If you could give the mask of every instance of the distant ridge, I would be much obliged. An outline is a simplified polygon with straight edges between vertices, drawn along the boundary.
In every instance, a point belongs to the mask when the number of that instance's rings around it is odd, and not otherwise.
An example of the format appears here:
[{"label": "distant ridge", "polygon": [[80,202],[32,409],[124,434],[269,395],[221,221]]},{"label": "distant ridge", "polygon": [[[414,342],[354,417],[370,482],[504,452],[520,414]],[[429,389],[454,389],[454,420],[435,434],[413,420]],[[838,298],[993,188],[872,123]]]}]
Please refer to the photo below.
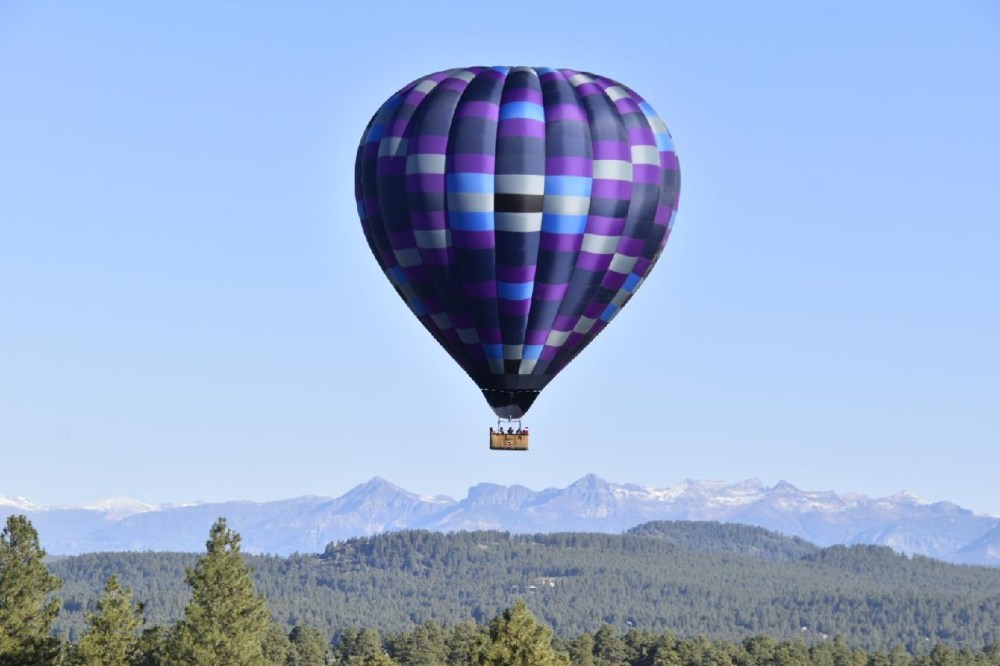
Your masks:
[{"label": "distant ridge", "polygon": [[309,496],[271,502],[239,501],[158,507],[125,497],[80,507],[41,507],[24,498],[0,497],[0,516],[23,512],[33,521],[49,554],[64,555],[104,551],[201,551],[210,524],[221,515],[242,535],[246,551],[260,553],[321,552],[329,542],[405,529],[424,529],[442,532],[491,529],[521,533],[576,531],[620,533],[644,522],[704,520],[758,526],[822,546],[860,544],[886,545],[901,553],[925,555],[958,563],[1000,565],[1000,519],[975,513],[948,502],[930,503],[908,492],[881,498],[802,490],[784,480],[770,487],[755,479],[733,484],[716,481],[685,481],[667,488],[611,483],[591,473],[566,487],[535,491],[525,487],[481,483],[470,488],[465,499],[419,496],[376,476],[339,497]]}]

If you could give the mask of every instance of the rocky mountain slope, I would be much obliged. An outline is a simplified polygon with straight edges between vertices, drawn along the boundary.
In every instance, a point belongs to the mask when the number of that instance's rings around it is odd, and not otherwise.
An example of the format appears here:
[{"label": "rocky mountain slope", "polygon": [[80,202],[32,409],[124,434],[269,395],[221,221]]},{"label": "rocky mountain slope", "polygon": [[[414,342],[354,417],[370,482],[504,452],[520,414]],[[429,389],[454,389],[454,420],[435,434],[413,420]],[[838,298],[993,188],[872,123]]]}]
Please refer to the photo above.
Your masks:
[{"label": "rocky mountain slope", "polygon": [[521,533],[568,531],[620,532],[651,520],[710,520],[763,527],[822,546],[838,544],[883,544],[903,553],[925,555],[959,563],[1000,565],[1000,519],[977,514],[947,502],[928,503],[909,493],[881,498],[802,490],[784,481],[770,487],[755,479],[734,484],[712,481],[686,481],[667,488],[611,483],[591,474],[565,487],[535,491],[522,486],[478,484],[462,499],[419,496],[376,476],[337,498],[310,496],[265,503],[241,501],[173,506],[153,506],[124,497],[83,507],[41,507],[25,499],[0,497],[0,516],[23,512],[34,522],[49,553],[59,555],[101,551],[202,551],[210,523],[222,515],[243,535],[246,551],[280,554],[321,551],[330,541],[403,529],[446,531],[493,529]]}]

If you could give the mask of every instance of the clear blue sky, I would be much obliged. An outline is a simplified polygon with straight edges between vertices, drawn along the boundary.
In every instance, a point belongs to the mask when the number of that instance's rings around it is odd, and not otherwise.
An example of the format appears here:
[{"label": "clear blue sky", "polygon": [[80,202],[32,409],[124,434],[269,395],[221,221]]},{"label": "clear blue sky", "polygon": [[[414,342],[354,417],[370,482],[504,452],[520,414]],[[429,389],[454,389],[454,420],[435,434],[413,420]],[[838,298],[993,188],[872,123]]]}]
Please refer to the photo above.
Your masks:
[{"label": "clear blue sky", "polygon": [[[884,495],[904,489],[1000,515],[1000,6],[995,2],[538,2],[123,2],[77,3],[0,1],[0,494],[23,495],[43,504],[76,503],[125,494],[149,501],[272,499],[311,493],[338,494],[376,474],[419,493],[461,495],[475,481],[559,487],[591,471],[613,481],[666,486],[687,478],[787,480],[801,487]],[[490,453],[485,438],[492,414],[474,385],[419,326],[380,273],[364,242],[352,197],[355,146],[371,113],[398,87],[427,72],[471,64],[546,65],[599,72],[632,86],[664,116],[677,142],[683,176],[680,212],[665,257],[624,313],[540,397],[529,416],[535,439],[530,454]]]}]

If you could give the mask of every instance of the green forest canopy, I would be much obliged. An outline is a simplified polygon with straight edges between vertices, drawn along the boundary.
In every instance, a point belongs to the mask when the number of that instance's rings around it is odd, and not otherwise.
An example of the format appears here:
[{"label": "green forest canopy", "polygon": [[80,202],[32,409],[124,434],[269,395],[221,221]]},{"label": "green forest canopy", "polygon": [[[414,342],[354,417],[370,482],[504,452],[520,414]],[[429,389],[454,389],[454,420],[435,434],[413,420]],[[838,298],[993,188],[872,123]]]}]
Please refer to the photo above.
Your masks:
[{"label": "green forest canopy", "polygon": [[[619,633],[634,630],[737,642],[759,634],[818,645],[840,634],[850,646],[887,650],[900,646],[918,653],[940,643],[959,648],[982,648],[1000,639],[1000,570],[952,565],[924,557],[906,557],[884,547],[864,546],[821,548],[758,528],[713,523],[659,522],[642,525],[623,535],[576,533],[522,535],[494,532],[439,533],[404,531],[330,544],[322,555],[248,556],[258,591],[263,592],[277,621],[287,628],[303,624],[337,636],[348,626],[368,627],[386,634],[410,631],[428,621],[451,626],[470,620],[483,626],[520,599],[560,637],[568,638],[609,626]],[[92,607],[108,576],[115,575],[145,604],[147,622],[169,624],[179,619],[191,594],[184,583],[184,569],[193,565],[196,555],[172,553],[100,553],[61,559],[50,564],[51,571],[64,581],[64,608],[56,627],[74,637],[83,629],[83,611]]]}]

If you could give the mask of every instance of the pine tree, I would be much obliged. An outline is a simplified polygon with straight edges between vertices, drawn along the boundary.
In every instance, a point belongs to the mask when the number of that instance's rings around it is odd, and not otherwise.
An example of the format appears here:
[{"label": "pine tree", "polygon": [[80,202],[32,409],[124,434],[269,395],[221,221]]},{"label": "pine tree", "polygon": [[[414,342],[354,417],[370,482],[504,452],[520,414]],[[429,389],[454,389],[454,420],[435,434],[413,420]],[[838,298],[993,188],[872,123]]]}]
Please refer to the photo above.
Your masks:
[{"label": "pine tree", "polygon": [[51,636],[51,627],[61,605],[58,599],[46,600],[50,594],[61,587],[61,581],[50,573],[42,562],[46,552],[40,547],[37,533],[26,516],[9,516],[0,537],[0,666],[39,666],[56,663],[59,653],[59,642]]},{"label": "pine tree", "polygon": [[487,666],[568,666],[570,662],[567,654],[556,652],[552,645],[552,632],[537,620],[522,600],[517,600],[513,606],[491,622],[489,630],[490,642],[483,649],[478,658],[478,663]]},{"label": "pine tree", "polygon": [[282,626],[277,623],[272,621],[263,642],[263,652],[265,659],[265,663],[275,666],[288,666],[292,657],[292,645]]},{"label": "pine tree", "polygon": [[290,658],[288,662],[289,666],[325,666],[328,662],[330,642],[327,636],[316,628],[305,626],[295,626],[289,635],[291,642]]},{"label": "pine tree", "polygon": [[609,625],[605,624],[595,633],[593,651],[595,664],[599,666],[620,666],[628,663],[628,650],[624,641],[614,631]]},{"label": "pine tree", "polygon": [[133,666],[168,666],[169,662],[169,631],[167,627],[161,626],[154,626],[143,631],[139,639],[139,655]]},{"label": "pine tree", "polygon": [[102,597],[97,603],[97,612],[87,614],[87,629],[80,639],[76,649],[76,663],[82,666],[129,666],[139,660],[140,645],[139,630],[143,623],[141,607],[132,606],[132,590],[120,586],[116,576],[111,576],[107,582]]},{"label": "pine tree", "polygon": [[359,630],[355,628],[347,628],[343,633],[337,647],[338,663],[350,666],[389,666],[395,663],[389,656],[385,654],[380,634],[376,629],[366,628]]},{"label": "pine tree", "polygon": [[434,620],[428,620],[423,624],[406,633],[399,636],[392,641],[392,656],[398,661],[409,666],[436,666],[446,663],[448,659],[448,651],[445,632]]},{"label": "pine tree", "polygon": [[255,592],[250,570],[240,551],[240,536],[227,527],[225,519],[220,518],[211,528],[206,555],[201,557],[194,568],[187,570],[186,580],[192,591],[192,597],[175,629],[170,648],[170,663],[186,666],[270,666],[262,650],[271,624],[269,611],[264,598]]},{"label": "pine tree", "polygon": [[483,627],[478,626],[471,621],[464,621],[454,626],[446,637],[447,657],[447,663],[453,665],[464,665],[474,663],[475,656],[479,654],[488,639]]},{"label": "pine tree", "polygon": [[578,636],[567,643],[568,652],[571,663],[575,666],[595,666],[594,653],[594,635],[587,633],[583,633]]}]

